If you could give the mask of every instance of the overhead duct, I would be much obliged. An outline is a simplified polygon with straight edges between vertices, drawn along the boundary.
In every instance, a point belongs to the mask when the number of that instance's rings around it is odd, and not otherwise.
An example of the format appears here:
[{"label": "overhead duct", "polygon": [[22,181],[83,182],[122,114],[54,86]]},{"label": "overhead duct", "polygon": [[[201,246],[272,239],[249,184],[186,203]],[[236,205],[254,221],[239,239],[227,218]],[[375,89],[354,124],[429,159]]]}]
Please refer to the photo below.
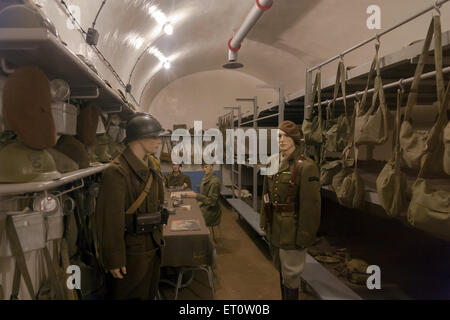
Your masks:
[{"label": "overhead duct", "polygon": [[238,55],[238,51],[240,50],[242,42],[259,19],[263,14],[263,13],[271,8],[273,4],[273,0],[257,0],[254,6],[251,10],[243,23],[239,29],[234,36],[234,37],[229,40],[228,45],[228,63],[223,66],[224,68],[231,69],[241,68],[244,66],[242,64],[237,62]]}]

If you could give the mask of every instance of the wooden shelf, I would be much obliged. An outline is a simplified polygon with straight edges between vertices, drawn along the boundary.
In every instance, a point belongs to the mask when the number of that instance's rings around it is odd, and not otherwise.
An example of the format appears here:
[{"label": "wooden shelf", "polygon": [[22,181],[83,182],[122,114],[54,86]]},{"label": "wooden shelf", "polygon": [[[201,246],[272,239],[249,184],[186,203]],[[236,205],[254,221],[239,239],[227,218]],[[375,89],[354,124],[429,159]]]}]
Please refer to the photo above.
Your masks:
[{"label": "wooden shelf", "polygon": [[105,170],[110,164],[105,164],[103,165],[97,166],[68,173],[62,175],[60,179],[51,181],[41,182],[35,182],[19,184],[0,184],[0,196],[18,195],[21,194],[35,192],[40,192],[57,188],[64,185],[101,172]]},{"label": "wooden shelf", "polygon": [[0,57],[5,59],[13,68],[30,65],[34,65],[39,67],[46,73],[50,80],[58,78],[63,79],[68,82],[73,96],[95,96],[98,88],[99,94],[98,98],[94,99],[104,112],[109,112],[122,109],[124,113],[128,114],[133,111],[127,106],[118,93],[113,90],[73,52],[68,48],[56,37],[45,28],[0,28]]}]

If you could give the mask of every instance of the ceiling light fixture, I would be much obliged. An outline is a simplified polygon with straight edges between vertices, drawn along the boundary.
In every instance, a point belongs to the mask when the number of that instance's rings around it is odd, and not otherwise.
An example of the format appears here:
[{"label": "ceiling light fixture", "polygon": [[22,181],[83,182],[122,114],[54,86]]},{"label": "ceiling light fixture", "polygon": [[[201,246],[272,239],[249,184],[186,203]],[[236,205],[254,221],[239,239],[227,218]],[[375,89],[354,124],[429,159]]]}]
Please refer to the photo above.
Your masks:
[{"label": "ceiling light fixture", "polygon": [[170,69],[171,65],[170,63],[170,59],[164,56],[165,55],[161,53],[160,50],[155,47],[151,47],[149,50],[149,53],[156,57],[158,59],[159,59],[162,64],[162,65],[166,70]]},{"label": "ceiling light fixture", "polygon": [[163,27],[164,32],[168,35],[172,35],[174,31],[174,30],[173,26],[169,23],[166,23]]},{"label": "ceiling light fixture", "polygon": [[149,7],[148,11],[152,18],[156,20],[156,21],[163,30],[167,35],[172,35],[174,31],[173,25],[170,22],[168,18],[162,11],[157,8],[157,6],[153,6]]}]

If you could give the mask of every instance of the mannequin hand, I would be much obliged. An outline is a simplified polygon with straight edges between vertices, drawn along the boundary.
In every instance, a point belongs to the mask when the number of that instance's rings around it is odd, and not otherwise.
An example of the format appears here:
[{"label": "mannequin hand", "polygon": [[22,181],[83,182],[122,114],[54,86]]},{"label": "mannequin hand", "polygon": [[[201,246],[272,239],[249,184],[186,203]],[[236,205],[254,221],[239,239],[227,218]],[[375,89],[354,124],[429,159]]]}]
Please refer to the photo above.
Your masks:
[{"label": "mannequin hand", "polygon": [[187,198],[196,198],[197,194],[196,193],[191,191],[192,192],[186,192],[185,195]]},{"label": "mannequin hand", "polygon": [[122,267],[119,269],[120,268],[109,270],[109,271],[112,275],[114,278],[119,279],[123,279],[123,275],[125,275],[127,274],[126,269],[126,267]]}]

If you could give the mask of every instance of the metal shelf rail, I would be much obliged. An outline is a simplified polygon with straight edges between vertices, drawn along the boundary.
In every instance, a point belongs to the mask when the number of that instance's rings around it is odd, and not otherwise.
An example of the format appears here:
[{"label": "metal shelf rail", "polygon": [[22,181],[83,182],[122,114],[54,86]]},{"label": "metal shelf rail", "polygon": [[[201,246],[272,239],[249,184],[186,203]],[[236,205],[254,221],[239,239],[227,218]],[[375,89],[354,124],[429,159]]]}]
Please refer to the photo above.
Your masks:
[{"label": "metal shelf rail", "polygon": [[56,37],[45,28],[0,28],[0,57],[2,60],[2,66],[6,66],[5,60],[9,63],[16,67],[31,65],[40,66],[50,79],[60,78],[66,80],[70,86],[73,98],[82,98],[86,100],[94,100],[104,112],[111,112],[115,110],[121,110],[118,112],[134,113],[122,99],[119,93],[109,87],[103,79],[92,70],[75,54],[69,49]]},{"label": "metal shelf rail", "polygon": [[0,184],[0,196],[8,196],[34,192],[40,192],[57,188],[62,186],[82,179],[87,177],[101,172],[105,170],[108,166],[108,164],[105,164],[68,173],[62,175],[60,179],[51,181],[41,182],[36,182],[17,184]]},{"label": "metal shelf rail", "polygon": [[[440,15],[440,7],[446,3],[450,0],[442,0],[440,1],[436,1],[434,5],[427,8],[423,10],[409,18],[386,30],[354,46],[331,58],[313,67],[306,70],[306,81],[305,104],[304,117],[307,118],[313,106],[309,105],[311,99],[312,79],[312,72],[316,70],[320,70],[324,66],[338,59],[343,59],[346,54],[350,53],[363,46],[375,40],[379,42],[381,37],[393,31],[407,23],[423,15],[424,14],[433,10],[437,10]],[[400,81],[396,84],[400,86]]]}]

